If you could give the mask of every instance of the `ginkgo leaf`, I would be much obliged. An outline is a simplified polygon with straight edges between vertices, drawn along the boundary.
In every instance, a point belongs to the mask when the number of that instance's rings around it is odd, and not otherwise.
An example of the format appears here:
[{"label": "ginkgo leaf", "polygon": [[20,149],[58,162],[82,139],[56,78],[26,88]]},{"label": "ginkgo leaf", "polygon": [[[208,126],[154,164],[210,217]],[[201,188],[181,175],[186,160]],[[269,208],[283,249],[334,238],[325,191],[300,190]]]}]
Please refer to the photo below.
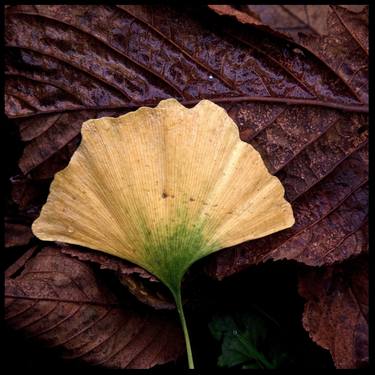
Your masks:
[{"label": "ginkgo leaf", "polygon": [[207,100],[202,101],[192,109],[185,108],[174,99],[163,100],[155,109],[143,107],[134,112],[115,118],[106,117],[84,122],[82,129],[82,142],[65,169],[55,175],[47,202],[43,207],[39,218],[33,223],[32,230],[42,240],[67,242],[106,252],[137,264],[159,278],[171,290],[179,309],[181,281],[188,268],[197,260],[215,251],[282,230],[295,224],[292,209],[284,197],[284,188],[278,179],[270,174],[257,151],[239,138],[238,128],[222,108]]},{"label": "ginkgo leaf", "polygon": [[258,152],[240,139],[237,127],[223,109],[208,101],[203,101],[192,109],[186,109],[175,100],[170,99],[161,102],[156,109],[143,108],[118,118],[105,118],[87,121],[82,128],[83,141],[71,159],[69,166],[55,176],[47,203],[31,229],[40,239],[72,243],[103,251],[133,262],[145,268],[162,280],[173,292],[177,292],[183,275],[191,264],[202,257],[220,249],[253,239],[258,238],[291,226],[294,222],[291,206],[283,197],[284,190],[278,179],[268,172]]}]

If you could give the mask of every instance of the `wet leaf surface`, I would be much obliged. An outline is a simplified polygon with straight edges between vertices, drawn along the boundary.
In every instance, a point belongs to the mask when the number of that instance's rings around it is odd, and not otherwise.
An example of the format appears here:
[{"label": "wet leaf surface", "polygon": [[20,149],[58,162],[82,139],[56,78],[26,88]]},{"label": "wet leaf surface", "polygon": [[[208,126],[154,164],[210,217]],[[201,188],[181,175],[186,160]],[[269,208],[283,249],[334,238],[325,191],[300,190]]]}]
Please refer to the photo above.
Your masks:
[{"label": "wet leaf surface", "polygon": [[304,309],[303,322],[304,327],[309,333],[311,338],[320,345],[330,351],[337,368],[356,368],[365,367],[368,363],[368,307],[369,299],[368,290],[368,259],[365,255],[346,263],[321,269],[313,269],[301,274],[299,285],[299,292],[307,301]]}]

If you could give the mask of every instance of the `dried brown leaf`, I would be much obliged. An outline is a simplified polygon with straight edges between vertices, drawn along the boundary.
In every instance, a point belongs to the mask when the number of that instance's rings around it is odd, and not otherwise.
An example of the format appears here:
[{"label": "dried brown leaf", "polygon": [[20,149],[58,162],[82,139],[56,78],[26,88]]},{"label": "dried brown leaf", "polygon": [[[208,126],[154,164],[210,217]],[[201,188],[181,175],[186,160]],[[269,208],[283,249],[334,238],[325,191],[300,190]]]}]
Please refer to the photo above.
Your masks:
[{"label": "dried brown leaf", "polygon": [[[327,23],[327,19],[330,13],[330,9],[329,5],[318,4],[310,5],[303,5],[213,5],[208,6],[220,15],[234,16],[239,22],[246,23],[260,27],[268,28],[274,32],[294,40],[298,42],[301,33],[306,34],[318,35],[322,36],[328,34],[329,30]],[[367,6],[363,5],[347,5],[345,8],[353,12],[361,12]]]},{"label": "dried brown leaf", "polygon": [[303,326],[309,332],[310,336],[316,343],[330,351],[337,368],[354,368],[363,367],[368,364],[368,260],[364,255],[353,261],[321,269],[312,269],[301,275],[299,283],[299,293],[307,300],[303,316]]},{"label": "dried brown leaf", "polygon": [[211,272],[218,278],[224,277],[262,260],[287,258],[313,265],[337,262],[367,249],[367,198],[367,71],[368,57],[366,48],[367,28],[366,9],[360,15],[334,6],[328,19],[330,35],[323,37],[305,38],[303,44],[296,45],[258,28],[243,24],[233,19],[216,15],[210,10],[137,5],[107,6],[32,6],[24,5],[7,8],[6,43],[6,109],[8,116],[15,119],[27,144],[20,162],[21,169],[35,180],[51,178],[55,172],[65,166],[79,141],[80,123],[86,119],[108,115],[116,116],[144,105],[155,105],[162,99],[173,96],[186,105],[191,105],[204,98],[217,102],[225,108],[238,125],[242,139],[252,144],[261,154],[271,172],[280,178],[286,189],[286,194],[297,214],[296,226],[290,230],[219,253],[212,257]]},{"label": "dried brown leaf", "polygon": [[87,264],[64,254],[60,250],[53,248],[45,248],[27,262],[20,276],[6,279],[5,290],[5,318],[8,325],[23,332],[28,339],[37,340],[45,345],[59,351],[62,357],[68,359],[78,359],[92,365],[111,368],[147,368],[174,360],[183,352],[183,339],[178,324],[165,314],[135,306],[128,305],[105,287],[100,277],[95,274]]},{"label": "dried brown leaf", "polygon": [[141,279],[135,275],[131,274],[123,275],[125,274],[120,274],[119,277],[120,282],[140,301],[146,304],[151,306],[156,309],[175,309],[175,304],[168,290],[162,289],[162,283],[155,283],[151,284],[145,282],[145,279]]},{"label": "dried brown leaf", "polygon": [[90,250],[89,251],[85,248],[66,244],[62,244],[61,249],[62,252],[69,255],[77,258],[82,261],[93,262],[99,264],[101,269],[111,270],[122,275],[138,274],[142,278],[147,279],[153,282],[158,281],[155,277],[146,271],[142,268],[121,258],[105,254],[101,252],[94,251]]},{"label": "dried brown leaf", "polygon": [[[208,7],[215,12],[220,15],[233,17],[241,23],[250,25],[255,26],[259,29],[261,29],[271,33],[279,37],[284,37],[288,36],[283,32],[280,32],[275,28],[268,26],[271,24],[262,20],[258,14],[252,11],[248,5],[239,6],[231,5],[208,5]],[[274,26],[274,22],[270,25]]]}]

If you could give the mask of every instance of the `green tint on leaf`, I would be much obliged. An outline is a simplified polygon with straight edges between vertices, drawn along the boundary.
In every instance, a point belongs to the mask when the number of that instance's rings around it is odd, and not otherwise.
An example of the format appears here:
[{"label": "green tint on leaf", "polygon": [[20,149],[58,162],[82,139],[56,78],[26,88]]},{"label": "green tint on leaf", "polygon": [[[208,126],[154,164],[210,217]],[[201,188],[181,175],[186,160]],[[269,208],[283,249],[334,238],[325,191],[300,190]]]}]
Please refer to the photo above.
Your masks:
[{"label": "green tint on leaf", "polygon": [[167,285],[172,292],[174,296],[178,294],[183,276],[192,263],[221,247],[219,243],[208,244],[203,232],[204,222],[191,224],[182,215],[176,215],[176,224],[162,224],[158,226],[157,230],[153,231],[148,230],[146,226],[143,230],[144,235],[143,244],[143,249],[147,261],[146,268],[149,270]]},{"label": "green tint on leaf", "polygon": [[288,357],[287,349],[283,345],[280,328],[274,321],[264,314],[253,310],[252,311],[232,313],[234,314],[218,315],[214,316],[209,326],[212,336],[221,343],[221,354],[218,359],[217,363],[219,367],[233,367],[238,366],[243,369],[275,369],[280,367],[287,361]]}]

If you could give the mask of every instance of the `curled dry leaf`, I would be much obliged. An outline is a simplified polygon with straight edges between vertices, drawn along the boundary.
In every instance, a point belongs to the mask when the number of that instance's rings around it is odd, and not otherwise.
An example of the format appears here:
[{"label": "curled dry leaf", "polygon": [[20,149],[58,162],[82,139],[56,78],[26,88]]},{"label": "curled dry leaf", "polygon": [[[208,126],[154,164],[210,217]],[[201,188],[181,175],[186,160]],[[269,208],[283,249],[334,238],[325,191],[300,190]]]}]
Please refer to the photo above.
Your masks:
[{"label": "curled dry leaf", "polygon": [[[303,5],[209,5],[210,8],[221,15],[226,15],[235,17],[239,22],[246,23],[260,27],[269,28],[270,31],[282,36],[293,39],[298,42],[301,33],[306,34],[319,35],[321,36],[329,33],[329,29],[327,24],[327,20],[330,14],[330,6],[320,4],[308,5]],[[359,12],[364,11],[365,5],[347,5],[345,8],[353,12]]]},{"label": "curled dry leaf", "polygon": [[175,309],[175,305],[170,295],[166,289],[162,289],[162,285],[159,283],[147,283],[135,275],[131,274],[125,275],[120,273],[119,278],[120,282],[140,301],[146,304],[151,306],[156,309]]},{"label": "curled dry leaf", "polygon": [[64,253],[84,261],[98,264],[101,269],[111,270],[115,272],[119,280],[138,300],[151,306],[157,309],[172,309],[175,307],[173,302],[171,300],[169,293],[165,291],[162,284],[152,275],[142,268],[123,259],[113,256],[94,251],[90,251],[86,248],[82,247],[74,246],[62,243],[60,249]]},{"label": "curled dry leaf", "polygon": [[209,8],[215,12],[220,15],[231,16],[241,23],[246,24],[252,25],[271,33],[279,37],[284,37],[285,35],[266,25],[266,23],[262,22],[258,15],[256,13],[252,12],[249,6],[244,6],[243,10],[241,5],[237,7],[230,5],[208,5]]},{"label": "curled dry leaf", "polygon": [[345,262],[344,264],[327,267],[323,269],[312,269],[301,275],[299,282],[299,293],[307,300],[303,316],[303,326],[309,332],[310,336],[316,343],[330,351],[337,368],[356,368],[366,366],[368,361],[368,259],[365,255],[350,262]]},{"label": "curled dry leaf", "polygon": [[82,261],[91,262],[99,264],[101,269],[105,269],[114,271],[119,274],[125,276],[131,274],[137,274],[142,278],[147,279],[153,282],[157,282],[157,279],[142,268],[123,259],[113,256],[105,254],[98,252],[88,251],[85,247],[72,246],[67,244],[61,243],[61,251],[64,253],[77,258]]},{"label": "curled dry leaf", "polygon": [[[47,6],[25,6],[8,7],[6,25],[6,112],[20,127],[28,143],[20,162],[22,170],[34,178],[51,178],[56,171],[66,165],[79,140],[80,125],[84,120],[105,115],[116,116],[144,105],[156,105],[160,100],[172,96],[187,106],[205,98],[216,102],[225,108],[239,127],[241,138],[257,149],[271,172],[281,180],[296,213],[296,227],[281,234],[272,235],[266,240],[256,240],[214,256],[209,268],[216,277],[223,278],[261,260],[288,258],[315,265],[340,261],[366,248],[367,202],[366,186],[367,176],[367,70],[368,58],[366,46],[368,22],[365,10],[359,14],[335,7],[328,19],[330,35],[306,40],[297,45],[253,27],[238,22],[203,9],[195,10],[165,6]],[[314,246],[307,246],[311,238]]]},{"label": "curled dry leaf", "polygon": [[183,353],[183,339],[180,329],[170,316],[139,306],[129,306],[121,303],[116,295],[105,287],[102,281],[87,264],[64,254],[57,248],[45,248],[27,262],[21,274],[15,277],[14,269],[6,280],[5,287],[5,317],[7,324],[17,330],[22,331],[27,339],[39,340],[47,347],[54,348],[60,352],[62,357],[68,359],[77,359],[93,365],[111,368],[148,368],[174,360]]}]

